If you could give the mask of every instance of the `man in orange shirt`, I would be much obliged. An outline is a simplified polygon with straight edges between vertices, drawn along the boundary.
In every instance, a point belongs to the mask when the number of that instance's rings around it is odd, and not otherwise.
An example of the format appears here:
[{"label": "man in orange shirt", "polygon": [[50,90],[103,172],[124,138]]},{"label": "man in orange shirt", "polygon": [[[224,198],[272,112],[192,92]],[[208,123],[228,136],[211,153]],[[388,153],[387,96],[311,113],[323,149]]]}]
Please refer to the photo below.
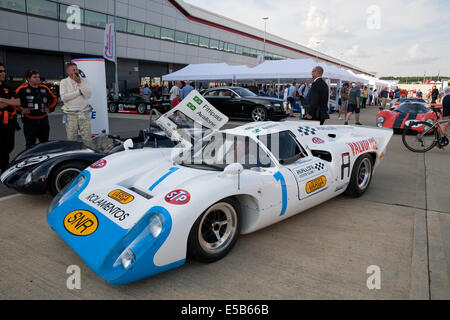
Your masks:
[{"label": "man in orange shirt", "polygon": [[37,140],[41,143],[48,142],[49,138],[50,129],[48,117],[48,112],[54,112],[58,99],[49,88],[41,83],[40,75],[38,71],[28,71],[26,75],[27,84],[21,85],[16,89],[16,93],[20,99],[21,103],[22,116],[22,120],[24,124],[24,132],[27,149],[35,145]]}]

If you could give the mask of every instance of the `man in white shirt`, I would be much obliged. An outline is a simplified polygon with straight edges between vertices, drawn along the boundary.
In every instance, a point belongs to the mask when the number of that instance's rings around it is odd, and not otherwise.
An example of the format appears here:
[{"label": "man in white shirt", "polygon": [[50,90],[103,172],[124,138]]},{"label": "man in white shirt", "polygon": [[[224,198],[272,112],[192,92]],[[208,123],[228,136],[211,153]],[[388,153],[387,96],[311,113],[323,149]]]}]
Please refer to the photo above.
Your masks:
[{"label": "man in white shirt", "polygon": [[175,86],[172,87],[169,93],[170,95],[170,101],[172,105],[172,107],[175,107],[181,100],[181,89],[182,85],[181,81],[177,81]]},{"label": "man in white shirt", "polygon": [[91,108],[88,101],[92,94],[90,86],[86,78],[81,76],[76,63],[71,62],[66,65],[66,72],[69,76],[60,82],[60,96],[64,104],[62,108],[64,115],[67,138],[70,141],[77,141],[78,131],[80,132],[83,143],[88,147],[93,147],[91,132]]}]

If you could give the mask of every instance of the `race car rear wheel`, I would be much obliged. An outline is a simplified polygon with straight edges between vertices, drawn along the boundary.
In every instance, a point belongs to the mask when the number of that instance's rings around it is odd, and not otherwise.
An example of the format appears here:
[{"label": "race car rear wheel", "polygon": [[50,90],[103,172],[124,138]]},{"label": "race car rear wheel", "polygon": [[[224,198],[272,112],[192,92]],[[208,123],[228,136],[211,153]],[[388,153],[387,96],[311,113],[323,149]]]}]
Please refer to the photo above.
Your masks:
[{"label": "race car rear wheel", "polygon": [[228,198],[220,201],[211,206],[197,219],[192,228],[188,240],[188,256],[198,261],[209,263],[219,260],[228,254],[237,241],[240,231],[239,204],[232,199]]},{"label": "race car rear wheel", "polygon": [[345,193],[350,196],[355,197],[359,197],[363,195],[368,188],[370,184],[372,179],[373,167],[373,161],[371,155],[365,154],[358,158],[355,163],[352,172],[351,178],[349,184]]},{"label": "race car rear wheel", "polygon": [[78,175],[82,171],[87,167],[86,163],[78,161],[71,161],[64,164],[56,169],[51,175],[49,183],[50,183],[49,188],[50,193],[55,197],[66,185],[71,183]]},{"label": "race car rear wheel", "polygon": [[147,106],[144,104],[139,104],[137,108],[138,113],[141,114],[145,114],[146,110],[147,110]]},{"label": "race car rear wheel", "polygon": [[110,113],[116,113],[118,109],[116,104],[114,103],[110,103],[108,107]]}]

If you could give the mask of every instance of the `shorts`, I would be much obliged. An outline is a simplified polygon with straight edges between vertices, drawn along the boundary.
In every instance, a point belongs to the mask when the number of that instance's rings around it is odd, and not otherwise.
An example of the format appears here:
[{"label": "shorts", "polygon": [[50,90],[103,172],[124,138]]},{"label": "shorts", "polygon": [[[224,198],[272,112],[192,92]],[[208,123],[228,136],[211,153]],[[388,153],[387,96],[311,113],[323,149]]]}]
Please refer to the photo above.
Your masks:
[{"label": "shorts", "polygon": [[348,108],[348,100],[342,100],[341,108],[344,110]]},{"label": "shorts", "polygon": [[443,115],[441,116],[445,117],[449,117],[450,115],[450,105],[446,104],[448,105],[444,105],[443,108]]},{"label": "shorts", "polygon": [[359,114],[360,112],[360,108],[358,108],[356,104],[350,104],[349,102],[347,110],[350,113],[354,113]]}]

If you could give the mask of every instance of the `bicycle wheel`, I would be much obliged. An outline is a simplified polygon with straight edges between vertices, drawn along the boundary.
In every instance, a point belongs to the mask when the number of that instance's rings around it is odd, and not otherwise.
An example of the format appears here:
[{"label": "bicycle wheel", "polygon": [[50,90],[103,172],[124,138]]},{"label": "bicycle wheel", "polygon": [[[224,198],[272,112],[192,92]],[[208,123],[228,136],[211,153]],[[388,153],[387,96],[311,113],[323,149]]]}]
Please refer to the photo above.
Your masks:
[{"label": "bicycle wheel", "polygon": [[427,122],[415,122],[414,125],[408,127],[404,130],[402,138],[404,145],[410,150],[414,152],[422,153],[426,152],[430,150],[436,146],[439,135],[437,130],[433,127],[433,125]]}]

